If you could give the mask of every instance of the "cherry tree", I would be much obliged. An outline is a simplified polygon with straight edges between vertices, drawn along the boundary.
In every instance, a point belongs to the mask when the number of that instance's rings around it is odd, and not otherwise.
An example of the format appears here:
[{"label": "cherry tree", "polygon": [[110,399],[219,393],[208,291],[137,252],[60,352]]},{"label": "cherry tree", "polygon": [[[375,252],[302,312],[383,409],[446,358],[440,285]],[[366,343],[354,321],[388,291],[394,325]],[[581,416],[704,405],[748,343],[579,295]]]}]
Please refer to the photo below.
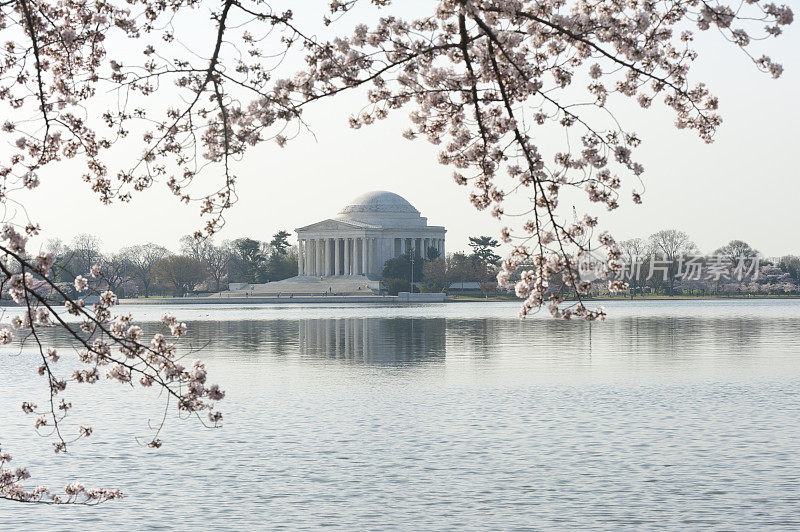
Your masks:
[{"label": "cherry tree", "polygon": [[[160,387],[181,412],[206,415],[213,426],[222,420],[214,405],[224,394],[208,383],[202,362],[186,367],[179,362],[177,344],[160,332],[147,341],[132,316],[114,314],[115,295],[105,290],[92,306],[82,297],[103,278],[102,268],[93,267],[74,279],[79,298],[71,298],[51,279],[52,253],[27,254],[27,240],[45,230],[18,208],[35,188],[69,160],[78,160],[86,187],[103,203],[124,202],[159,182],[181,202],[197,204],[202,221],[194,237],[201,239],[218,232],[236,198],[235,164],[254,146],[273,140],[280,147],[304,129],[303,108],[346,91],[366,91],[367,105],[349,118],[351,128],[365,127],[401,108],[408,109],[411,126],[404,134],[409,139],[422,138],[440,147],[439,162],[452,167],[455,183],[472,187],[471,204],[509,223],[499,236],[513,247],[497,278],[501,285],[513,285],[523,301],[522,316],[546,306],[555,317],[604,318],[603,308],[587,309],[580,300],[592,284],[576,268],[596,240],[610,276],[622,267],[618,245],[593,216],[573,217],[558,206],[563,191],[582,190],[589,200],[614,211],[624,196],[642,202],[644,166],[633,155],[642,140],[615,118],[614,104],[626,97],[644,109],[660,104],[674,111],[676,127],[693,131],[709,143],[721,122],[717,99],[705,83],[692,81],[692,67],[702,52],[694,43],[694,33],[715,30],[722,42],[739,48],[755,69],[778,78],[782,66],[756,50],[761,39],[778,37],[794,17],[789,7],[757,0],[439,0],[409,19],[393,14],[390,0],[333,0],[319,27],[301,27],[290,10],[281,11],[262,0],[84,2],[80,0],[8,0],[0,3],[0,27],[5,43],[0,53],[0,103],[4,108],[0,136],[7,147],[0,157],[0,196],[6,215],[0,237],[0,271],[12,297],[22,310],[0,334],[0,342],[11,343],[15,335],[33,338],[51,401],[42,408],[25,402],[21,408],[35,416],[35,426],[52,428],[58,453],[74,441],[61,428],[70,404],[62,399],[68,386],[105,379]],[[22,488],[25,472],[8,470],[5,454],[0,460],[0,496],[17,500],[96,501],[115,497],[117,493],[68,488],[66,498]],[[82,367],[72,370],[58,368],[59,354],[41,338],[41,328],[62,327],[76,339]],[[540,141],[547,127],[563,128],[567,140],[561,149],[552,149]],[[163,318],[168,336],[182,337],[187,327],[173,316]],[[374,9],[373,24],[356,23],[348,17]],[[285,73],[294,56],[306,66]],[[611,280],[610,290],[626,289],[624,281]],[[66,314],[55,307],[63,300]]]}]

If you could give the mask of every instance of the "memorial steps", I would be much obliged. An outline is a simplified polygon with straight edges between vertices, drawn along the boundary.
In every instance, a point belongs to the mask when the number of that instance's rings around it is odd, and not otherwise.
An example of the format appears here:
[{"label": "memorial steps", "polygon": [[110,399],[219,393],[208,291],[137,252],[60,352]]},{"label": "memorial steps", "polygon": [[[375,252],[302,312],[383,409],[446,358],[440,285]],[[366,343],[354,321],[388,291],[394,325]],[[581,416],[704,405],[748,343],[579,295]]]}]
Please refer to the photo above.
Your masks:
[{"label": "memorial steps", "polygon": [[233,285],[230,290],[214,294],[209,297],[216,298],[277,297],[307,296],[340,295],[371,295],[378,294],[380,289],[379,280],[372,280],[365,276],[342,276],[320,277],[298,276],[284,280],[261,284],[251,284]]}]

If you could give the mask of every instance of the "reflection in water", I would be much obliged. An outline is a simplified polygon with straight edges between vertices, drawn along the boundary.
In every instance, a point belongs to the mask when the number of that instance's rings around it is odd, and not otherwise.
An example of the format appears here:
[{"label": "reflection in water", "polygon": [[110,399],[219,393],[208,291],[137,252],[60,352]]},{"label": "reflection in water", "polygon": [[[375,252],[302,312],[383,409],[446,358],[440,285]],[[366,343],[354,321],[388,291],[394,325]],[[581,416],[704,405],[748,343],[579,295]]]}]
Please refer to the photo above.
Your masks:
[{"label": "reflection in water", "polygon": [[[340,359],[362,364],[391,365],[416,364],[454,358],[487,359],[509,356],[518,361],[556,361],[562,366],[570,361],[582,364],[589,360],[632,358],[667,362],[736,357],[757,358],[764,349],[797,347],[798,338],[786,332],[800,327],[800,318],[777,317],[769,320],[758,317],[729,316],[725,317],[627,316],[593,324],[545,319],[521,320],[511,317],[468,318],[456,317],[361,317],[344,316],[294,319],[246,319],[219,321],[191,321],[187,338],[180,342],[184,346],[200,352],[193,355],[202,358],[233,358],[256,361],[266,357],[329,360]],[[39,331],[45,343],[65,347],[76,343],[62,329],[56,328]],[[163,331],[161,326],[154,323],[143,323],[146,336]],[[35,353],[35,346],[30,338],[24,345],[23,352]]]},{"label": "reflection in water", "polygon": [[297,323],[299,334],[299,348],[301,356],[321,358],[339,358],[372,364],[398,364],[430,361],[444,358],[446,352],[447,330],[445,319],[399,319],[363,318],[300,319]]},{"label": "reflection in water", "polygon": [[[709,318],[661,316],[621,317],[600,323],[569,322],[547,319],[520,320],[512,317],[475,318],[447,317],[399,317],[395,318],[342,316],[325,318],[249,320],[216,322],[192,322],[188,340],[195,347],[211,342],[198,356],[205,358],[228,358],[257,362],[270,357],[312,361],[346,361],[350,363],[382,366],[418,364],[463,359],[490,361],[505,357],[514,365],[514,371],[541,375],[555,368],[594,366],[597,372],[605,365],[615,364],[615,371],[627,367],[617,365],[625,360],[649,361],[655,364],[727,364],[737,358],[749,359],[752,363],[763,355],[771,355],[775,343],[797,342],[797,338],[785,334],[800,325],[800,319],[788,318],[763,319],[734,316]],[[505,362],[496,368],[508,367]]]}]

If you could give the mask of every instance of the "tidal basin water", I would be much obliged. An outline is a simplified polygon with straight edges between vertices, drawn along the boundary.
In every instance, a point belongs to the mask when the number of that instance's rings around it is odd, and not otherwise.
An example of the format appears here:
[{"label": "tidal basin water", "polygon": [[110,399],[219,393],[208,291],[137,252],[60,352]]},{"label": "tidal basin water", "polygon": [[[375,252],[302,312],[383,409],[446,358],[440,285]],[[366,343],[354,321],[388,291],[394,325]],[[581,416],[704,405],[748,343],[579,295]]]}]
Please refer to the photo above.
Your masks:
[{"label": "tidal basin water", "polygon": [[154,450],[137,443],[164,414],[159,397],[113,383],[69,387],[75,424],[93,425],[95,433],[64,456],[54,456],[49,438],[38,437],[18,405],[24,400],[44,401],[31,346],[0,350],[0,401],[3,406],[0,445],[34,475],[32,482],[60,488],[77,478],[89,486],[122,488],[126,498],[93,508],[43,507],[0,501],[0,530],[263,530],[331,527],[335,529],[551,529],[555,528],[634,529],[790,529],[800,527],[800,301],[726,301],[622,302],[606,304],[610,317],[605,323],[560,322],[542,316],[520,322],[515,303],[426,305],[388,308],[365,306],[186,306],[122,308],[154,321],[168,310],[190,324],[189,344],[200,347],[213,379],[226,389],[224,429],[208,430],[169,411],[161,449]]}]

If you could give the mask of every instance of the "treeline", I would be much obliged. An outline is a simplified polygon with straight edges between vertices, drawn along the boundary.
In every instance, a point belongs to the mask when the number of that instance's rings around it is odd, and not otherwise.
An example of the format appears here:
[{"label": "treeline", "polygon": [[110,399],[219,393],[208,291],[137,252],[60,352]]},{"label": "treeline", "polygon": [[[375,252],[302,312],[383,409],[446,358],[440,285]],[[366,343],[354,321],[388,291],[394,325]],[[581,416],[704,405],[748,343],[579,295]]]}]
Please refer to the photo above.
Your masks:
[{"label": "treeline", "polygon": [[245,237],[216,244],[210,239],[199,241],[190,235],[180,238],[180,253],[175,253],[164,247],[153,243],[125,247],[114,253],[103,252],[98,237],[87,234],[78,235],[68,244],[56,239],[48,241],[42,251],[52,253],[54,258],[53,277],[68,296],[74,293],[73,282],[78,275],[86,276],[94,264],[100,264],[101,277],[93,281],[114,292],[118,297],[183,296],[191,293],[214,292],[227,288],[227,282],[263,283],[293,277],[297,272],[297,249],[288,243],[289,232],[279,230],[268,243]]},{"label": "treeline", "polygon": [[[765,257],[755,248],[743,240],[733,240],[704,255],[687,233],[673,229],[657,231],[646,239],[635,238],[618,243],[626,266],[623,270],[623,279],[630,285],[629,294],[633,296],[640,294],[673,295],[744,295],[748,294],[773,295],[800,294],[800,256],[788,255],[776,258]],[[594,282],[594,292],[603,293],[605,289],[602,282]]]},{"label": "treeline", "polygon": [[[800,255],[787,255],[777,258],[766,258],[749,244],[741,240],[733,240],[704,256],[686,232],[668,229],[655,233],[646,239],[636,238],[620,242],[621,259],[624,265],[620,275],[629,285],[628,295],[690,295],[697,296],[720,295],[800,295]],[[388,261],[383,272],[383,287],[389,294],[412,290],[411,282],[413,277],[414,290],[431,292],[448,291],[455,283],[470,283],[472,290],[479,290],[486,295],[498,291],[496,276],[500,258],[494,251],[500,244],[490,236],[470,237],[471,253],[452,253],[440,258],[434,249],[427,250],[424,257],[407,254]],[[590,292],[594,295],[608,295],[608,279],[600,277],[592,280]],[[517,270],[517,279],[520,272],[533,267],[524,265]],[[552,280],[551,286],[556,287],[561,284],[557,278]]]},{"label": "treeline", "polygon": [[[623,267],[617,276],[613,278],[627,282],[629,287],[626,295],[632,297],[647,295],[682,296],[800,295],[800,256],[788,255],[777,258],[767,258],[747,242],[740,240],[733,240],[708,253],[703,253],[686,232],[667,228],[650,235],[647,239],[635,238],[619,242]],[[609,278],[601,276],[591,282],[590,294],[600,296],[610,295],[608,288]],[[552,285],[559,284],[556,278]]]},{"label": "treeline", "polygon": [[[78,235],[68,245],[59,240],[49,240],[42,251],[54,256],[53,276],[66,295],[74,295],[73,283],[77,275],[86,275],[94,264],[100,264],[102,276],[93,282],[113,291],[120,297],[181,296],[193,293],[214,292],[226,289],[229,282],[263,283],[285,279],[297,275],[297,249],[288,242],[289,232],[281,230],[269,242],[246,238],[215,243],[211,240],[198,241],[191,236],[182,237],[179,242],[179,253],[175,253],[162,246],[150,244],[128,246],[115,253],[104,252],[97,237],[87,234]],[[792,255],[769,259],[763,257],[749,243],[735,239],[705,256],[685,232],[670,229],[656,232],[647,239],[637,238],[619,242],[623,264],[623,278],[630,286],[629,295],[675,295],[800,294],[800,256]],[[382,289],[391,294],[404,291],[446,292],[456,284],[469,283],[467,290],[478,290],[487,295],[498,291],[496,277],[500,256],[495,252],[500,242],[488,236],[469,237],[470,252],[455,252],[441,258],[436,249],[430,248],[413,256],[408,253],[387,261],[383,270]],[[608,279],[597,279],[592,283],[591,294],[607,295]],[[732,273],[744,265],[746,276],[738,278]],[[558,286],[558,279],[553,279],[552,286]],[[7,297],[5,285],[2,297]]]}]

